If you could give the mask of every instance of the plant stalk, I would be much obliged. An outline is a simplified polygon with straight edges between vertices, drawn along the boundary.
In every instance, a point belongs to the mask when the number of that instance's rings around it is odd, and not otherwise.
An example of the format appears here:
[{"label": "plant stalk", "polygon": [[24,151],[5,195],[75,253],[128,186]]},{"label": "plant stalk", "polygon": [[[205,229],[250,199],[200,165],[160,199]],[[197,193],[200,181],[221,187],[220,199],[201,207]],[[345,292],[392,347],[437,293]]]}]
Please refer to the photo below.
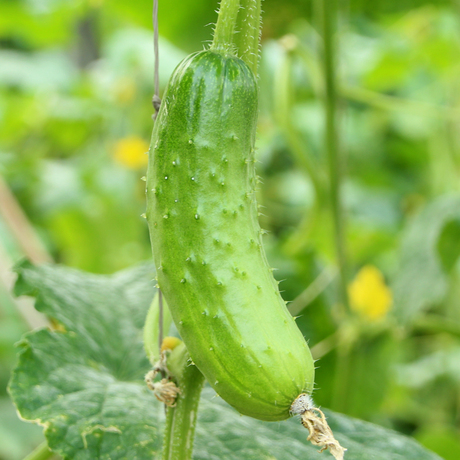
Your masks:
[{"label": "plant stalk", "polygon": [[238,56],[248,65],[256,76],[258,72],[259,53],[259,49],[261,25],[261,0],[240,0],[240,8],[237,19],[237,33],[234,38]]},{"label": "plant stalk", "polygon": [[188,363],[184,366],[181,377],[178,380],[179,387],[181,392],[177,399],[175,407],[167,407],[166,422],[163,446],[162,460],[192,460],[192,455],[193,445],[198,407],[202,388],[204,381],[204,377],[195,365]]},{"label": "plant stalk", "polygon": [[325,141],[328,163],[330,200],[334,229],[334,238],[337,262],[339,270],[339,288],[342,307],[349,311],[348,305],[347,280],[347,262],[345,244],[344,215],[341,197],[343,178],[343,161],[339,147],[338,134],[338,95],[337,86],[335,36],[338,7],[337,0],[320,0],[322,21],[323,51],[323,65],[325,81],[325,93],[324,97],[326,117]]},{"label": "plant stalk", "polygon": [[284,57],[276,71],[273,97],[274,103],[274,114],[277,122],[296,162],[309,178],[314,189],[314,200],[311,206],[306,209],[303,217],[297,228],[286,241],[284,245],[288,253],[294,253],[301,250],[310,240],[315,228],[322,220],[320,216],[327,190],[327,179],[321,164],[317,161],[308,145],[296,129],[292,120],[294,101],[294,96],[292,92],[292,72],[294,57],[294,50],[297,45],[297,40],[287,35],[281,41],[285,49]]},{"label": "plant stalk", "polygon": [[308,146],[301,138],[293,125],[291,117],[293,109],[293,101],[291,75],[293,64],[293,57],[291,51],[287,50],[275,74],[275,93],[273,96],[275,105],[274,110],[277,121],[283,131],[283,133],[300,167],[306,172],[310,179],[314,188],[316,200],[320,201],[324,195],[324,191],[322,172],[319,165]]},{"label": "plant stalk", "polygon": [[54,455],[52,451],[49,450],[46,440],[43,443],[39,445],[36,449],[26,456],[23,460],[45,460],[49,459]]},{"label": "plant stalk", "polygon": [[212,41],[211,49],[223,51],[227,53],[231,52],[234,47],[234,38],[235,26],[240,5],[240,0],[221,0],[216,26],[214,32],[213,43]]},{"label": "plant stalk", "polygon": [[352,357],[354,342],[346,338],[342,338],[339,330],[338,338],[335,345],[336,351],[336,360],[332,400],[332,408],[341,412],[346,412],[348,408],[349,398],[348,398],[350,383],[351,385]]}]

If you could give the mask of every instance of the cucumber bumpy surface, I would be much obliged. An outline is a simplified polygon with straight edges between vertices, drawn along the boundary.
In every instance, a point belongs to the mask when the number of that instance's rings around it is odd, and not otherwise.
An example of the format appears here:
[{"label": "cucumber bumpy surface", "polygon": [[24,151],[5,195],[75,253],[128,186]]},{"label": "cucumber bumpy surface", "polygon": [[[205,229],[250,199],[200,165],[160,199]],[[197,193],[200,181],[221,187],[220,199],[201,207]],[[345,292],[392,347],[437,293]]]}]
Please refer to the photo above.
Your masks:
[{"label": "cucumber bumpy surface", "polygon": [[288,418],[290,406],[299,394],[313,392],[314,366],[309,348],[283,301],[263,249],[255,193],[256,182],[254,152],[258,105],[258,91],[255,76],[241,59],[210,50],[193,54],[180,63],[169,81],[152,134],[147,177],[147,217],[159,284],[168,303],[174,321],[195,363],[218,394],[241,413],[261,420],[274,421]]}]

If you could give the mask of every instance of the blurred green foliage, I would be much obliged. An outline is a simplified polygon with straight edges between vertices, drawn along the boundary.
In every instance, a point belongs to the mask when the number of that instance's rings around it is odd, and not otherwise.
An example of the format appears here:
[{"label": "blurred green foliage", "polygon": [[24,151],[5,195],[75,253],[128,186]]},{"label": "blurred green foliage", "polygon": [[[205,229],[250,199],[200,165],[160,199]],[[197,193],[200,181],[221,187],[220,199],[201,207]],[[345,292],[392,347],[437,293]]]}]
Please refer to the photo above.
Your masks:
[{"label": "blurred green foliage", "polygon": [[[340,84],[341,146],[346,158],[346,180],[343,190],[347,224],[346,236],[350,283],[364,265],[378,266],[393,294],[393,308],[376,322],[353,312],[345,315],[339,310],[334,273],[300,309],[299,325],[320,359],[315,397],[318,404],[410,433],[448,460],[457,460],[460,450],[459,402],[460,308],[460,86],[458,59],[460,55],[460,9],[457,1],[402,0],[397,2],[359,0],[341,11],[338,70]],[[151,256],[145,219],[144,182],[145,164],[137,147],[118,156],[120,141],[133,138],[148,144],[152,123],[153,61],[150,1],[58,0],[3,0],[0,11],[0,172],[56,262],[95,272],[110,273]],[[294,299],[318,281],[335,263],[331,216],[327,200],[327,166],[324,151],[323,83],[317,9],[313,2],[266,0],[260,75],[259,174],[264,178],[257,195],[264,208],[260,223],[271,232],[266,237],[267,252],[287,301]],[[174,66],[189,52],[202,48],[210,38],[218,1],[185,0],[176,5],[160,1],[160,81],[163,89]],[[9,371],[14,361],[13,344],[27,328],[5,288],[0,285],[0,460],[20,459],[40,439],[39,430],[16,421],[5,391]],[[0,216],[0,247],[14,262],[24,255]]]}]

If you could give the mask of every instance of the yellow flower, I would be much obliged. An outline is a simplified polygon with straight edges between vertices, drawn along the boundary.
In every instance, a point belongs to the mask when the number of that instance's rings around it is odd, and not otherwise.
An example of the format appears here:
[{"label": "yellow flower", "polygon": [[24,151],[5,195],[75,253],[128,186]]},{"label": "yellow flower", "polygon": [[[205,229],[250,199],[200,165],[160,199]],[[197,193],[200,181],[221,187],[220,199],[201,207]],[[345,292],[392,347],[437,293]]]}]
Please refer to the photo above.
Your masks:
[{"label": "yellow flower", "polygon": [[370,265],[366,265],[358,272],[354,280],[349,284],[348,288],[350,304],[351,309],[367,319],[373,321],[383,318],[391,308],[393,300],[391,291],[385,283],[382,273],[374,266]]},{"label": "yellow flower", "polygon": [[115,160],[124,166],[133,169],[138,169],[147,165],[148,157],[145,153],[148,151],[149,145],[142,138],[135,136],[128,136],[117,141],[114,147],[114,156]]},{"label": "yellow flower", "polygon": [[165,337],[162,343],[161,348],[161,352],[168,350],[172,351],[175,348],[181,343],[181,340],[176,337],[171,337],[167,336],[169,337]]}]

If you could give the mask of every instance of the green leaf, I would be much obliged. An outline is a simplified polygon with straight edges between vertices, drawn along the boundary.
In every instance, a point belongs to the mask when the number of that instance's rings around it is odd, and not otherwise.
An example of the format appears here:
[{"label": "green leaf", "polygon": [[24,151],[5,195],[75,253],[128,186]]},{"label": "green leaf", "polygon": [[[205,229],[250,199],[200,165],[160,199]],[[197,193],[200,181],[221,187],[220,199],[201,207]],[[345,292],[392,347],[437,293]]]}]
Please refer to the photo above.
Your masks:
[{"label": "green leaf", "polygon": [[442,237],[445,225],[449,222],[460,218],[460,194],[449,194],[432,201],[420,214],[415,217],[404,232],[401,247],[401,260],[400,265],[392,284],[392,289],[394,294],[395,312],[400,319],[409,322],[415,318],[417,314],[442,301],[447,291],[448,281],[443,264],[453,262],[447,255],[440,256],[440,252],[447,250],[446,246],[450,245],[450,253],[455,256],[456,246],[458,242],[454,235]]},{"label": "green leaf", "polygon": [[437,248],[442,265],[444,269],[447,273],[451,272],[460,256],[460,218],[450,221],[445,224],[441,231],[437,246]]},{"label": "green leaf", "polygon": [[[36,307],[62,326],[57,331],[41,330],[26,334],[19,344],[19,362],[12,376],[9,391],[22,418],[43,425],[50,448],[67,459],[86,460],[149,460],[159,458],[164,411],[162,406],[147,389],[141,378],[150,366],[142,348],[142,325],[154,292],[152,265],[146,264],[109,276],[88,274],[72,269],[56,266],[33,266],[24,262],[18,269],[17,294],[31,294],[37,297]],[[195,460],[292,460],[300,458],[319,459],[333,458],[325,454],[320,455],[306,440],[308,433],[295,418],[283,423],[268,423],[241,416],[216,395],[212,389],[205,388],[200,406],[194,456]],[[325,411],[337,439],[348,449],[346,460],[435,460],[440,458],[425,450],[414,441],[392,431],[347,416]]]},{"label": "green leaf", "polygon": [[[333,459],[328,453],[319,453],[317,448],[305,440],[309,432],[295,418],[282,423],[270,422],[262,422],[246,417],[240,416],[221,399],[215,397],[215,392],[208,387],[204,389],[198,418],[194,456],[194,460],[296,460],[300,459],[317,460]],[[438,456],[426,450],[413,440],[395,432],[370,423],[325,410],[325,414],[329,424],[339,442],[348,449],[345,455],[345,460],[441,460]]]},{"label": "green leaf", "polygon": [[0,52],[0,57],[3,64],[0,70],[0,82],[4,85],[17,87],[25,90],[38,91],[49,91],[64,90],[68,89],[75,80],[76,76],[76,69],[71,60],[63,53],[54,51],[52,52],[39,52],[32,54],[9,50],[4,50]]},{"label": "green leaf", "polygon": [[32,294],[37,296],[36,308],[62,325],[63,331],[41,330],[27,334],[19,344],[19,364],[13,373],[9,388],[10,393],[22,418],[43,425],[50,448],[66,458],[85,459],[147,459],[161,447],[159,434],[162,411],[155,405],[155,398],[141,380],[151,366],[143,353],[142,328],[147,310],[154,293],[152,265],[145,264],[112,276],[93,275],[62,267],[46,266],[34,267],[25,262],[18,268],[19,278],[16,287],[16,294]]},{"label": "green leaf", "polygon": [[406,364],[400,365],[396,367],[396,374],[399,384],[414,389],[419,389],[429,384],[434,382],[442,377],[446,377],[452,379],[458,385],[460,382],[460,366],[458,365],[460,361],[460,347],[451,347],[453,348],[440,350],[424,356],[416,361]]}]

